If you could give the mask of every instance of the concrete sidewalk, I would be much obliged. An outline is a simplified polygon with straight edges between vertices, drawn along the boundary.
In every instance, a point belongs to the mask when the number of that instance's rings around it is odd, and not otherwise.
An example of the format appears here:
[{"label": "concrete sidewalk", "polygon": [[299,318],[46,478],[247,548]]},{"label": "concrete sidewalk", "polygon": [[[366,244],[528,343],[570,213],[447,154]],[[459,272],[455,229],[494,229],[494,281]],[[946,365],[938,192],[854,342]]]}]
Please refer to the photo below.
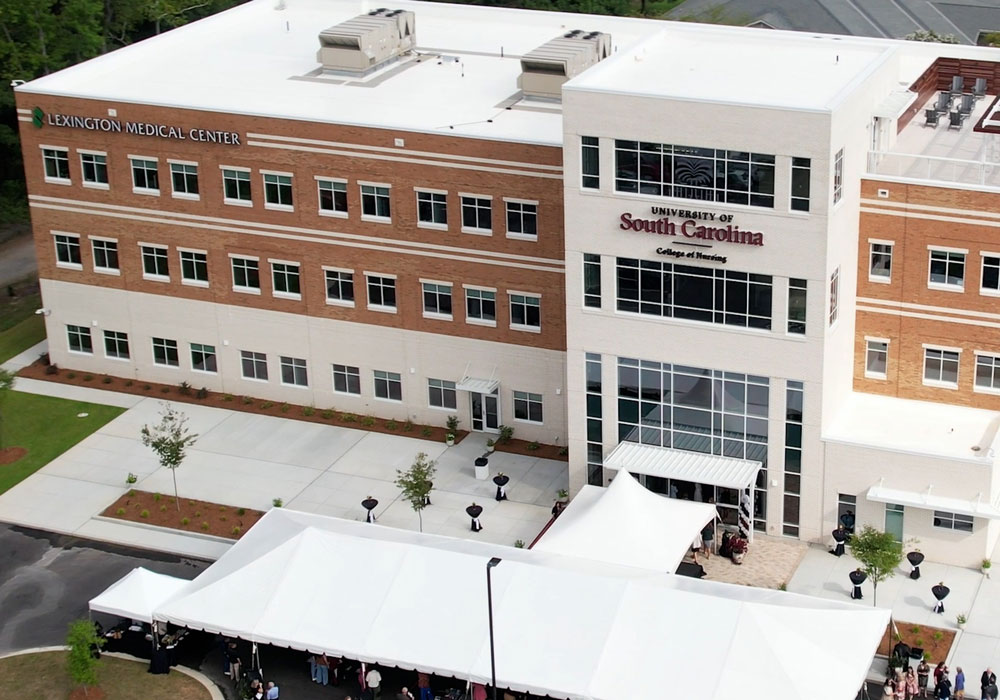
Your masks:
[{"label": "concrete sidewalk", "polygon": [[[551,505],[559,489],[567,488],[567,465],[563,462],[497,452],[490,456],[490,476],[502,471],[510,477],[507,501],[496,503],[492,481],[479,481],[474,478],[473,460],[485,452],[486,434],[473,433],[456,447],[409,436],[384,434],[184,403],[172,404],[188,417],[190,430],[200,436],[177,473],[179,496],[265,510],[279,497],[288,508],[362,521],[366,513],[359,503],[369,495],[379,500],[375,513],[380,524],[416,530],[419,520],[393,483],[397,469],[406,469],[420,451],[438,462],[432,504],[423,513],[423,531],[458,537],[471,537],[512,546],[519,539],[529,544],[549,519]],[[137,489],[172,494],[171,475],[139,441],[141,426],[157,422],[165,402],[154,398],[34,380],[17,379],[16,390],[126,407],[127,411],[4,494],[0,495],[0,521],[195,557],[218,558],[230,545],[197,533],[172,532],[95,517],[126,490],[125,479],[130,471],[138,476]],[[483,506],[483,531],[473,535],[464,509],[474,501]],[[33,361],[40,352],[38,345],[20,356],[18,361]]]}]

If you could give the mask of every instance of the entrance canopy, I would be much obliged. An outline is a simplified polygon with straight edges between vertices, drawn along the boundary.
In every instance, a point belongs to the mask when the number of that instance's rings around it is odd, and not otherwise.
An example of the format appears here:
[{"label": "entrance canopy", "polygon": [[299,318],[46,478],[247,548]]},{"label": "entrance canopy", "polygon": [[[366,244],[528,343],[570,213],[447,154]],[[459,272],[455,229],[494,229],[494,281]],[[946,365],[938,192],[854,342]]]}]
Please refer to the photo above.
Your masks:
[{"label": "entrance canopy", "polygon": [[464,376],[456,385],[456,390],[487,394],[492,393],[499,385],[499,380]]},{"label": "entrance canopy", "polygon": [[89,610],[152,623],[153,610],[162,603],[174,595],[191,582],[187,580],[153,572],[141,567],[137,567],[89,602]]},{"label": "entrance canopy", "polygon": [[660,697],[668,687],[671,697],[760,700],[816,695],[844,700],[855,697],[888,621],[889,611],[771,590],[709,582],[567,556],[420,533],[274,508],[222,557],[154,613],[155,619],[266,643],[489,683],[490,674],[486,566],[493,556],[503,560],[492,570],[497,686],[570,700],[611,700]]},{"label": "entrance canopy", "polygon": [[977,499],[969,500],[933,495],[929,493],[922,493],[886,488],[880,485],[871,486],[867,494],[867,499],[874,502],[889,503],[929,510],[937,510],[977,517],[1000,520],[1000,509],[997,505]]},{"label": "entrance canopy", "polygon": [[608,487],[585,486],[533,547],[533,551],[550,552],[617,564],[674,573],[704,526],[716,516],[716,508],[710,504],[672,499],[653,493],[641,485],[627,472],[620,472]]},{"label": "entrance canopy", "polygon": [[757,473],[761,466],[761,462],[712,455],[689,451],[629,442],[620,442],[605,459],[604,468],[652,476],[738,489],[750,488],[754,484]]}]

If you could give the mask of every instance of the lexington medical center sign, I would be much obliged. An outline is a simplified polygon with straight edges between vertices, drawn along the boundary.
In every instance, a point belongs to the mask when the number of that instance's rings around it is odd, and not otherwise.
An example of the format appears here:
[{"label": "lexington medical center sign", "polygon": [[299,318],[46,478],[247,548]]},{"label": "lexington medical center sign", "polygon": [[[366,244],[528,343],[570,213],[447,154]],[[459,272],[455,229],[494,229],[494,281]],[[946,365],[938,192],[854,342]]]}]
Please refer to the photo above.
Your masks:
[{"label": "lexington medical center sign", "polygon": [[81,129],[91,131],[95,131],[157,137],[178,140],[187,140],[197,142],[241,146],[240,135],[236,132],[198,128],[186,128],[177,126],[137,121],[123,121],[116,118],[104,117],[93,117],[44,112],[41,108],[35,107],[32,111],[32,124],[39,129],[44,125],[56,127]]}]

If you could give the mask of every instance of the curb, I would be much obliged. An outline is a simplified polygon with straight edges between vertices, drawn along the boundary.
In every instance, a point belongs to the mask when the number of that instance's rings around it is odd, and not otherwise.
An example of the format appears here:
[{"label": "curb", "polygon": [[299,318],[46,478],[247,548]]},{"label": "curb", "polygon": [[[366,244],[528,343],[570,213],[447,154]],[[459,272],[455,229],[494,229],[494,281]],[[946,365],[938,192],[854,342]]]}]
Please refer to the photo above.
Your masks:
[{"label": "curb", "polygon": [[[226,700],[219,687],[206,676],[200,672],[184,666],[177,665],[171,668],[201,683],[209,693],[211,700]],[[0,659],[10,658],[23,655],[47,653],[57,651],[68,651],[69,647],[65,646],[51,646],[49,647],[40,647],[21,650],[5,654],[0,654]],[[148,663],[148,661],[128,654],[117,652],[102,652],[103,656],[141,663]]]},{"label": "curb", "polygon": [[95,520],[115,524],[128,526],[191,539],[198,539],[219,544],[234,545],[238,540],[207,534],[183,531],[172,528],[145,523],[140,523],[127,520],[100,515],[91,516],[91,520]]}]

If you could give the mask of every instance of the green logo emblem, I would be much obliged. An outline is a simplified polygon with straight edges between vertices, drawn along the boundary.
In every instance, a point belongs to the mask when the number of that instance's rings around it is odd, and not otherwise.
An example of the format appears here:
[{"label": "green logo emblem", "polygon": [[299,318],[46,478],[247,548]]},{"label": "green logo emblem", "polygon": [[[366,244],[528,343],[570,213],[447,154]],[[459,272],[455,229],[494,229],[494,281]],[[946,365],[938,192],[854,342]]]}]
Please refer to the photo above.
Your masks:
[{"label": "green logo emblem", "polygon": [[43,126],[45,114],[41,108],[36,106],[32,111],[32,121],[33,125],[37,128],[41,128]]}]

